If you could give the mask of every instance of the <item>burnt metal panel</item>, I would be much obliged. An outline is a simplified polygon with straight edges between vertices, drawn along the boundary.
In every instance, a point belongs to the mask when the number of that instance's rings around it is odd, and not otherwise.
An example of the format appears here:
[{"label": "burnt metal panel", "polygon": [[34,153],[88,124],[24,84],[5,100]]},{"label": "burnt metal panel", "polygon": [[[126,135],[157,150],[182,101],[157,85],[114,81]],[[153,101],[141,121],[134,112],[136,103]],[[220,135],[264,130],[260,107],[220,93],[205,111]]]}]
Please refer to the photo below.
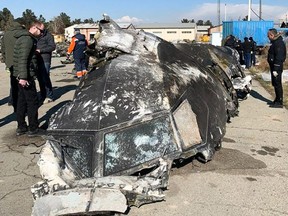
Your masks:
[{"label": "burnt metal panel", "polygon": [[174,152],[178,149],[173,133],[171,122],[169,116],[165,116],[147,122],[120,130],[108,133],[104,136],[105,143],[104,152],[104,175],[110,175],[121,171],[133,167]]},{"label": "burnt metal panel", "polygon": [[69,159],[69,163],[72,163],[78,169],[76,170],[80,170],[83,175],[83,176],[90,177],[92,176],[92,167],[93,169],[92,163],[94,155],[93,154],[93,149],[95,145],[95,136],[94,134],[90,134],[86,132],[86,134],[84,133],[75,133],[67,135],[64,134],[60,135],[53,135],[53,140],[51,140],[54,144],[60,146],[57,148],[62,148],[63,153],[62,157],[64,157],[64,162]]},{"label": "burnt metal panel", "polygon": [[97,72],[93,71],[95,73],[89,73],[89,79],[82,80],[79,85],[76,91],[72,102],[66,104],[58,110],[55,114],[50,120],[48,130],[77,130],[75,131],[83,130],[81,131],[90,130],[95,130],[99,129],[99,117],[100,109],[102,102],[102,97],[105,85],[106,77],[107,76],[105,68],[98,68]]},{"label": "burnt metal panel", "polygon": [[202,139],[200,134],[196,116],[187,100],[186,100],[174,111],[173,116],[177,126],[178,130],[183,142],[183,148],[184,150],[202,142]]},{"label": "burnt metal panel", "polygon": [[167,98],[164,90],[163,79],[163,71],[159,70],[155,70],[155,66],[152,64],[157,64],[156,62],[150,63],[147,62],[147,58],[140,56],[136,58],[130,55],[121,55],[110,64],[110,68],[107,71],[109,74],[106,81],[105,90],[103,93],[102,103],[100,115],[100,128],[107,128],[123,122],[139,119],[146,115],[148,115],[165,110],[170,108],[166,98]]}]

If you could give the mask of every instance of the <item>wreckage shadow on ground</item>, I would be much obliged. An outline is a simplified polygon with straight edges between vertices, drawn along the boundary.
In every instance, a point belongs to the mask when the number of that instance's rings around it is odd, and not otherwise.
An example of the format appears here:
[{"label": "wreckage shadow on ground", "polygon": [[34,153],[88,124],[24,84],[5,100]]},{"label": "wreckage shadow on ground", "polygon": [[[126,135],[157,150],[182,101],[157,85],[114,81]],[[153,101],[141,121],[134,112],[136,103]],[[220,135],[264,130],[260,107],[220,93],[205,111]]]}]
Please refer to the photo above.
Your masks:
[{"label": "wreckage shadow on ground", "polygon": [[66,67],[66,65],[62,64],[61,65],[51,66],[50,70],[53,70],[59,68]]},{"label": "wreckage shadow on ground", "polygon": [[271,100],[267,98],[264,97],[254,90],[251,90],[251,91],[250,95],[255,98],[258,99],[267,103],[271,102]]},{"label": "wreckage shadow on ground", "polygon": [[54,87],[53,89],[54,99],[56,100],[60,98],[60,97],[68,92],[76,89],[77,87],[77,85],[65,85],[67,86],[58,87]]},{"label": "wreckage shadow on ground", "polygon": [[181,163],[176,165],[170,174],[175,175],[180,175],[192,173],[206,172],[211,171],[224,173],[233,170],[237,173],[242,171],[240,170],[251,170],[255,172],[255,170],[267,168],[266,164],[260,160],[255,159],[254,157],[248,154],[242,152],[238,150],[225,148],[221,148],[221,150],[216,152],[212,160],[206,163],[199,162],[195,157],[189,158]]}]

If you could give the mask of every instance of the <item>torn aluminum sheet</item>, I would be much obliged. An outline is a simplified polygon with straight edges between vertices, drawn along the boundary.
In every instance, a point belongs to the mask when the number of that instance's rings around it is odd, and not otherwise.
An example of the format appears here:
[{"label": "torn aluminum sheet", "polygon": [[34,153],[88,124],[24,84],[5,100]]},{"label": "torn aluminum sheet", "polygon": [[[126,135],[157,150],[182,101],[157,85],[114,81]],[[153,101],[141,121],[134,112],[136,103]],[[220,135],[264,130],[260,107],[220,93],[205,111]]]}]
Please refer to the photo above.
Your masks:
[{"label": "torn aluminum sheet", "polygon": [[227,81],[223,76],[223,73],[225,73],[229,79],[237,93],[238,98],[243,99],[248,97],[252,89],[252,77],[245,74],[242,67],[237,59],[237,55],[239,55],[237,51],[229,47],[222,47],[216,46],[209,44],[197,44],[179,43],[175,45],[176,47],[189,55],[196,61],[207,67],[211,68],[212,72],[216,74],[223,82],[227,89],[231,95],[231,90],[229,90],[230,85]]},{"label": "torn aluminum sheet", "polygon": [[172,161],[169,164],[160,157],[158,167],[147,175],[142,177],[132,176],[108,176],[104,177],[78,178],[72,171],[68,162],[63,169],[63,162],[53,155],[61,154],[51,141],[47,141],[41,153],[38,163],[44,181],[39,182],[31,187],[34,200],[35,200],[32,213],[33,216],[43,216],[72,214],[84,214],[89,213],[90,216],[92,213],[119,212],[124,213],[127,209],[128,205],[140,207],[142,204],[164,200],[164,195],[161,188],[167,187],[169,172]]},{"label": "torn aluminum sheet", "polygon": [[[101,32],[97,44],[97,49],[105,53],[105,61],[101,61],[101,66],[93,68],[80,82],[72,101],[66,104],[57,111],[50,120],[48,129],[47,146],[50,157],[45,156],[45,150],[41,154],[39,163],[43,181],[33,186],[32,191],[35,202],[32,212],[39,212],[48,200],[52,202],[54,194],[61,202],[61,206],[46,206],[44,212],[48,211],[47,215],[55,215],[54,207],[60,212],[65,208],[67,213],[87,214],[91,212],[114,211],[123,212],[124,206],[120,203],[111,204],[110,209],[103,209],[99,208],[90,209],[90,205],[94,199],[94,192],[99,188],[109,190],[109,186],[113,189],[113,193],[106,192],[113,199],[115,189],[124,194],[127,201],[127,206],[140,205],[164,199],[163,192],[168,184],[168,179],[172,161],[196,156],[206,162],[212,159],[215,150],[219,149],[226,130],[226,122],[237,109],[235,100],[219,78],[207,67],[177,48],[172,44],[144,31],[124,30],[106,15],[99,23]],[[78,191],[81,209],[74,209],[70,199]],[[135,177],[135,172],[141,176]],[[83,186],[82,182],[89,182]],[[84,187],[83,191],[78,190]]]}]

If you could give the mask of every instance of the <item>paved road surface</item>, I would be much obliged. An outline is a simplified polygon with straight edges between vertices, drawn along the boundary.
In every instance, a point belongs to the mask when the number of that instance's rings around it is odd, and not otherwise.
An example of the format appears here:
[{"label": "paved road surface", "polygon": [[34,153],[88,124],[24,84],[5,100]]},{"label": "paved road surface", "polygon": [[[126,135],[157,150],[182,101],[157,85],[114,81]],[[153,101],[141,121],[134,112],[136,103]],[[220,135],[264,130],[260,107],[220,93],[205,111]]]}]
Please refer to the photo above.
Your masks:
[{"label": "paved road surface", "polygon": [[[193,215],[220,216],[227,215],[231,216],[288,215],[288,113],[286,109],[270,108],[266,103],[273,98],[260,85],[257,81],[253,81],[253,90],[251,96],[246,100],[240,102],[240,110],[239,117],[233,118],[231,123],[227,125],[227,131],[223,144],[223,148],[216,154],[211,162],[204,164],[194,161],[180,168],[172,170],[169,187],[165,192],[167,201],[145,205],[139,208],[133,207],[128,214],[134,216],[163,216],[171,215],[176,216]],[[9,89],[9,76],[4,70],[4,64],[0,63],[0,70],[0,160],[0,216],[30,216],[33,202],[29,187],[40,180],[40,176],[37,163],[40,150],[45,141],[40,138],[29,138],[25,136],[16,137],[15,132],[16,126],[15,117],[12,113],[12,108],[7,105]],[[51,76],[57,101],[40,106],[39,113],[41,125],[45,125],[52,114],[64,104],[72,99],[74,91],[78,83],[69,72],[71,72],[73,65],[63,66],[60,62],[61,58],[54,58],[52,65]]]}]

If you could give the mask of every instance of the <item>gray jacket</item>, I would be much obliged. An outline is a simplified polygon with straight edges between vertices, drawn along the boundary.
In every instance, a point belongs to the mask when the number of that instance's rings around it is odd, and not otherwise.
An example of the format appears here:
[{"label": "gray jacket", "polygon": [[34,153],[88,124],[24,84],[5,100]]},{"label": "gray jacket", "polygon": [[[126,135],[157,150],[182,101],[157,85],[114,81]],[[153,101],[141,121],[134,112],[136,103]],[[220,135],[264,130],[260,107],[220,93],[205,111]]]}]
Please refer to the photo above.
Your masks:
[{"label": "gray jacket", "polygon": [[48,62],[51,63],[52,51],[54,51],[56,48],[56,44],[55,44],[53,35],[45,29],[43,34],[38,40],[37,45],[37,49],[41,50],[40,51],[40,56],[37,57],[39,57],[41,56],[44,62]]}]

